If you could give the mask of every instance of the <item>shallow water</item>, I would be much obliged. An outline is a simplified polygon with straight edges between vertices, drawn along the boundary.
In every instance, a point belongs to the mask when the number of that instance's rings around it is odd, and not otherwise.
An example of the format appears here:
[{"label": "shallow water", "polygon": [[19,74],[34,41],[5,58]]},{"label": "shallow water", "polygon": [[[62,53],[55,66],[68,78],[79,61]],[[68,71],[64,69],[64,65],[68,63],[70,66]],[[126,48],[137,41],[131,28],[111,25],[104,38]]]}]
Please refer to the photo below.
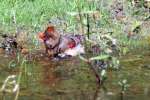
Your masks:
[{"label": "shallow water", "polygon": [[[104,85],[106,89],[104,90],[100,89],[97,87],[95,77],[90,69],[90,67],[76,57],[60,61],[52,61],[47,58],[48,57],[41,56],[37,56],[30,61],[27,61],[26,65],[23,70],[21,81],[20,88],[19,100],[122,100],[149,100],[150,96],[150,49],[145,49],[143,53],[143,50],[138,50],[129,53],[120,59],[121,61],[120,70],[116,71],[110,70],[108,72],[108,78],[105,83]],[[13,66],[9,63],[15,59],[12,57],[4,57],[3,53],[0,56],[0,86],[2,86],[3,82],[7,77],[8,76],[13,74],[18,75],[19,73],[20,64],[17,64]],[[129,87],[126,91],[123,98],[120,97],[121,88],[118,84],[119,80],[127,79],[129,86]],[[14,98],[15,94],[11,93],[0,93],[0,100],[14,100]]]}]

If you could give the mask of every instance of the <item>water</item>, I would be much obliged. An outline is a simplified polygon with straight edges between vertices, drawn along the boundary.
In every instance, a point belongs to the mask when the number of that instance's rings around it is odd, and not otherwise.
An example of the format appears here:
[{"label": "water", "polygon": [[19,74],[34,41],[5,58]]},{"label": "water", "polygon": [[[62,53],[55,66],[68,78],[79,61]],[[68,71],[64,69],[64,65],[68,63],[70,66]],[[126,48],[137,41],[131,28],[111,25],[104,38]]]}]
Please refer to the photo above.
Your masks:
[{"label": "water", "polygon": [[[46,57],[42,56],[38,53],[32,55],[32,60],[27,62],[23,72],[22,75],[20,92],[18,100],[95,100],[121,100],[121,98],[120,94],[121,88],[118,84],[118,82],[126,78],[129,85],[129,86],[124,95],[123,100],[149,100],[150,96],[150,49],[134,51],[130,53],[119,59],[121,60],[121,67],[119,71],[108,70],[108,78],[105,83],[105,92],[104,90],[97,87],[95,77],[87,64],[83,62],[79,59],[76,57],[60,61],[51,61]],[[12,57],[5,57],[2,53],[0,56],[0,86],[2,86],[3,82],[9,75],[14,75],[12,74],[18,75],[20,71],[19,69],[21,65],[17,64],[11,67],[9,62],[14,60],[14,58]],[[0,93],[0,100],[14,100],[14,98],[15,94],[11,93]]]}]

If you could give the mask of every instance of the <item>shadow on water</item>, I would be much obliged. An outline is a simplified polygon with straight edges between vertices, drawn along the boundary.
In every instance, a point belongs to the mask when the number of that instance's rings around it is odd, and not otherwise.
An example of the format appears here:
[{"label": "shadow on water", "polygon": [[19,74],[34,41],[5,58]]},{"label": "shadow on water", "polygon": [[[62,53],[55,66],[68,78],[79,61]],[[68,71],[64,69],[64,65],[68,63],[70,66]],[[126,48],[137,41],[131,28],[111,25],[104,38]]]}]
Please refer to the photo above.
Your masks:
[{"label": "shadow on water", "polygon": [[[83,62],[81,61],[77,58],[72,58],[60,61],[51,61],[47,58],[42,56],[37,58],[33,61],[30,61],[27,65],[26,71],[27,70],[26,76],[22,76],[21,88],[20,89],[19,100],[143,100],[149,100],[150,96],[150,61],[150,51],[149,49],[142,53],[135,52],[137,53],[130,53],[125,56],[126,57],[121,58],[121,69],[118,71],[111,71],[113,70],[108,71],[108,78],[105,85],[106,90],[96,86],[96,83],[95,78],[91,72],[89,67]],[[0,56],[0,86],[2,86],[3,82],[6,78],[8,76],[14,74],[18,74],[19,65],[14,68],[9,68],[9,62],[13,59],[9,57],[4,57],[3,53]],[[120,91],[121,91],[120,87],[118,84],[118,82],[123,79],[127,79],[130,86],[129,87],[122,98],[120,95]],[[14,94],[9,93],[5,93],[5,96],[6,97],[2,98],[3,94],[1,92],[0,94],[1,98],[0,99],[7,100],[14,100],[11,98],[14,98]]]}]

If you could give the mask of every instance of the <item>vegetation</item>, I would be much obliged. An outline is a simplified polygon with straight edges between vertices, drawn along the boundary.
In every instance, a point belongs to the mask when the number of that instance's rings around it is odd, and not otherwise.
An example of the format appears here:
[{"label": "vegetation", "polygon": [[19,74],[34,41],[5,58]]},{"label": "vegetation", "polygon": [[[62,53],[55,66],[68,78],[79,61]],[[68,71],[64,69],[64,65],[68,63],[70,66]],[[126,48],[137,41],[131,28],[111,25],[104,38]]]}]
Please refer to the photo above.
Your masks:
[{"label": "vegetation", "polygon": [[[55,85],[59,79],[56,77],[61,77],[69,78],[69,81],[65,79],[61,84],[65,84],[72,89],[78,91],[74,88],[79,88],[83,86],[83,90],[91,86],[87,92],[91,92],[93,87],[96,92],[94,98],[96,100],[100,97],[98,93],[103,93],[97,91],[101,90],[105,92],[105,94],[109,93],[109,90],[114,90],[108,85],[116,86],[116,91],[121,94],[121,99],[123,100],[126,93],[131,86],[127,82],[132,83],[129,77],[129,73],[133,73],[130,69],[131,65],[128,66],[128,63],[136,61],[135,65],[140,64],[138,60],[143,61],[142,58],[144,54],[143,52],[142,57],[139,54],[137,58],[131,56],[131,61],[124,60],[125,56],[128,60],[129,54],[136,49],[145,50],[149,49],[150,37],[149,33],[150,31],[150,2],[147,0],[127,0],[0,0],[0,35],[7,34],[16,36],[17,43],[28,50],[28,54],[24,55],[17,51],[15,57],[11,57],[6,60],[7,65],[0,64],[0,72],[7,66],[9,66],[5,69],[12,71],[15,75],[9,74],[5,74],[9,77],[0,79],[0,86],[2,85],[0,92],[3,100],[11,98],[11,96],[5,92],[15,93],[14,100],[18,100],[19,95],[25,95],[20,93],[21,91],[25,91],[21,88],[33,88],[39,84],[40,79],[39,79],[42,75],[40,72],[44,65],[45,68],[44,71],[45,78],[44,83],[53,84],[49,87],[52,87],[52,91],[56,89],[57,93],[69,93],[65,90],[67,87],[63,85],[58,85],[57,89]],[[54,64],[57,62],[50,62],[45,57],[44,59],[44,54],[37,50],[42,50],[41,44],[37,36],[37,32],[43,31],[49,22],[53,24],[61,34],[67,34],[71,33],[76,34],[82,34],[85,38],[85,45],[87,54],[84,57],[80,55],[79,58],[83,61],[80,61],[79,65],[75,65],[78,60],[72,60],[73,62],[69,62],[63,61],[63,64],[61,64],[61,60],[58,64]],[[51,99],[40,94],[45,94],[45,91],[50,91],[45,88],[41,92],[41,87],[37,87],[36,89],[31,89],[31,91],[39,94],[42,99],[45,98]],[[93,83],[95,83],[95,77],[89,75],[89,68],[92,72],[96,76],[98,87],[95,88]],[[149,68],[149,63],[143,66]],[[110,77],[114,77],[113,78],[112,82],[110,82]],[[123,65],[127,62],[126,69]],[[6,81],[3,84],[1,81],[2,79]],[[1,42],[4,39],[0,37]],[[46,67],[48,66],[52,66],[54,68]],[[95,48],[99,50],[95,52]],[[137,76],[141,78],[139,73]],[[116,83],[118,85],[112,85],[112,84]],[[144,70],[146,74],[148,71]],[[74,79],[71,79],[68,77],[72,77]],[[91,67],[87,67],[88,64]],[[65,66],[69,67],[71,68],[66,68]],[[36,71],[40,73],[39,74],[36,73]],[[55,72],[55,75],[51,74]],[[30,84],[31,81],[34,84]],[[73,83],[76,86],[72,86]],[[16,91],[14,89],[16,85]],[[121,63],[121,69],[120,66],[120,61]],[[138,51],[134,53],[139,53]],[[50,75],[46,73],[51,73]],[[142,78],[141,80],[145,82]],[[82,82],[79,84],[80,80]],[[0,47],[2,47],[1,43]],[[50,72],[46,72],[50,70]],[[50,81],[50,83],[46,81]]]}]

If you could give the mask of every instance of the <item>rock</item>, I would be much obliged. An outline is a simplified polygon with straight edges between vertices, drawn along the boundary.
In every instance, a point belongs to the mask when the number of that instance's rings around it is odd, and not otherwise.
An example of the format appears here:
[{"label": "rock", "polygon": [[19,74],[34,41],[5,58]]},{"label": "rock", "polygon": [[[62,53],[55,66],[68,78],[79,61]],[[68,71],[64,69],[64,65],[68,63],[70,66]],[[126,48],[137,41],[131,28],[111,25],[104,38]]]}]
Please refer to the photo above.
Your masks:
[{"label": "rock", "polygon": [[148,69],[150,70],[150,64],[146,64],[142,67]]}]

